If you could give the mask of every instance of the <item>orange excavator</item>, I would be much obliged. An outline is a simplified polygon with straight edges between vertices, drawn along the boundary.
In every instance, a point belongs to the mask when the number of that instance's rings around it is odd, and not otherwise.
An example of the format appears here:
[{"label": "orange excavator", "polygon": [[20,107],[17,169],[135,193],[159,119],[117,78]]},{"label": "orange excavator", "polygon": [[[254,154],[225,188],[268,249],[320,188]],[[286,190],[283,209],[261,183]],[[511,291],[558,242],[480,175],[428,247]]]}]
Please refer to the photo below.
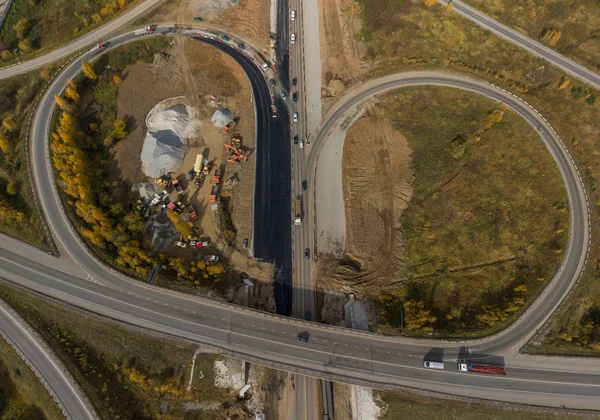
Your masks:
[{"label": "orange excavator", "polygon": [[245,155],[244,151],[234,146],[228,144],[224,144],[225,147],[231,151],[231,153],[227,160],[229,162],[238,162],[242,160],[247,161],[248,157]]}]

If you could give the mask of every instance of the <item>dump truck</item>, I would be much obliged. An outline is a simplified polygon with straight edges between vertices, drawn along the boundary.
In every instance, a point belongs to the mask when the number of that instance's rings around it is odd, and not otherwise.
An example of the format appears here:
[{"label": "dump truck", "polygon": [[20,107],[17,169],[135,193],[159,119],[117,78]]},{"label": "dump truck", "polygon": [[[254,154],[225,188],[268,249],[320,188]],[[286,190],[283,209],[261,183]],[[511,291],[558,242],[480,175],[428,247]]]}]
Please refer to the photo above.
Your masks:
[{"label": "dump truck", "polygon": [[260,55],[261,54],[256,53],[254,56],[254,57],[256,61],[259,65],[263,71],[265,71],[267,70],[269,66],[268,65],[262,58]]},{"label": "dump truck", "polygon": [[183,189],[178,180],[177,179],[173,179],[172,181],[172,185],[175,189],[177,192],[177,194],[179,194],[183,193]]},{"label": "dump truck", "polygon": [[198,218],[197,214],[192,204],[188,204],[186,207],[189,213],[190,217],[193,220]]},{"label": "dump truck", "polygon": [[296,199],[294,202],[294,207],[295,221],[294,219],[295,225],[301,225],[302,218],[301,209],[301,203],[299,199]]},{"label": "dump truck", "polygon": [[202,154],[198,154],[195,161],[194,166],[194,168],[193,168],[197,176],[202,171],[202,167],[204,160],[204,158]]},{"label": "dump truck", "polygon": [[216,168],[215,170],[214,177],[214,181],[217,185],[218,184],[221,182],[221,170],[220,168]]},{"label": "dump truck", "polygon": [[151,34],[155,31],[154,30],[152,26],[145,26],[145,27],[138,29],[137,28],[134,32],[134,35],[139,36],[141,36]]},{"label": "dump truck", "polygon": [[506,375],[506,372],[504,368],[495,366],[474,364],[467,363],[463,362],[458,362],[458,370],[466,372],[466,371],[473,372],[481,373],[502,375]]},{"label": "dump truck", "polygon": [[106,48],[106,46],[104,43],[100,42],[93,47],[89,50],[89,53],[93,54],[97,54],[98,53]]},{"label": "dump truck", "polygon": [[217,201],[218,190],[218,186],[213,186],[211,190],[210,200],[212,203],[216,203]]}]

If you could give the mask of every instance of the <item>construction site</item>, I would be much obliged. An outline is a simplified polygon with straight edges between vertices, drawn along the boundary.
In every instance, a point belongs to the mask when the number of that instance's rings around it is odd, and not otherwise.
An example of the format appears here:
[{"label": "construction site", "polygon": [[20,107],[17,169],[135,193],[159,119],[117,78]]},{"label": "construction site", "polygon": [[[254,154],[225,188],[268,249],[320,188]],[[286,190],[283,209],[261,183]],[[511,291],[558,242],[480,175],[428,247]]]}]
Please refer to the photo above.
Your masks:
[{"label": "construction site", "polygon": [[224,258],[236,268],[259,280],[267,280],[271,272],[270,265],[253,261],[248,254],[249,244],[252,239],[252,209],[253,201],[255,132],[251,88],[244,73],[234,60],[215,49],[185,38],[176,38],[172,49],[156,55],[153,64],[136,64],[126,68],[124,79],[119,88],[118,111],[121,118],[139,121],[126,139],[113,147],[114,158],[121,180],[134,186],[138,210],[148,219],[146,238],[153,247],[168,255],[217,260]]}]

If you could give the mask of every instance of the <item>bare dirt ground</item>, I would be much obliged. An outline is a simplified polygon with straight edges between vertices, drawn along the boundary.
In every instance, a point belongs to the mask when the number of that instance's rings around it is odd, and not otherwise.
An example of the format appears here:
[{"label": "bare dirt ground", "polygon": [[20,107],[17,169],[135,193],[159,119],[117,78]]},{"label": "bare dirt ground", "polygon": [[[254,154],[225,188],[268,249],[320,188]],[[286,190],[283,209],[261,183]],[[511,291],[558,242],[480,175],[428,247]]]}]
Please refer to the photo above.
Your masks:
[{"label": "bare dirt ground", "polygon": [[194,22],[193,17],[201,17],[205,23],[213,24],[217,27],[230,28],[234,29],[235,33],[250,39],[264,47],[269,46],[270,18],[270,0],[240,0],[236,2],[229,0],[181,0],[176,3],[167,3],[157,10],[154,16],[155,21],[174,22],[182,24]]},{"label": "bare dirt ground", "polygon": [[361,29],[362,23],[358,15],[360,6],[352,0],[319,0],[320,30],[320,43],[322,70],[322,83],[323,113],[335,101],[334,97],[340,93],[347,87],[355,82],[357,77],[368,70],[368,65],[360,59],[366,52],[361,42],[356,40],[355,36]]},{"label": "bare dirt ground", "polygon": [[351,290],[359,294],[363,290],[389,285],[392,275],[402,263],[400,257],[404,243],[400,231],[399,218],[412,196],[412,174],[410,170],[410,151],[405,139],[388,124],[380,120],[376,110],[372,108],[349,129],[345,140],[342,170],[343,189],[345,204],[347,247],[343,265],[335,265],[323,258],[322,268],[331,273],[332,286],[337,290]]},{"label": "bare dirt ground", "polygon": [[[183,163],[176,173],[181,181],[193,166],[197,153],[203,153],[213,164],[211,172],[202,188],[195,192],[192,184],[186,190],[199,216],[196,226],[215,244],[237,269],[246,271],[248,275],[262,281],[271,280],[272,266],[247,259],[241,252],[243,238],[251,238],[254,173],[254,157],[251,152],[247,163],[226,163],[227,156],[223,144],[230,139],[211,123],[210,118],[216,109],[208,104],[208,97],[213,94],[223,107],[229,108],[240,121],[233,132],[243,136],[243,146],[252,151],[255,146],[254,108],[251,99],[251,88],[243,71],[232,58],[210,47],[183,37],[174,42],[174,48],[170,51],[156,56],[154,65],[138,64],[126,68],[119,88],[118,109],[119,117],[131,123],[129,137],[114,147],[115,161],[123,181],[130,183],[142,181],[145,177],[141,170],[140,154],[145,134],[145,116],[157,102],[170,97],[184,95],[182,102],[190,105],[199,121],[195,136],[188,140],[188,149]],[[214,168],[222,164],[224,169],[223,180],[237,173],[239,184],[230,189],[223,189],[222,194],[231,197],[231,212],[232,220],[238,231],[236,247],[231,249],[223,244],[217,231],[215,213],[211,210],[209,198],[214,176]]]}]

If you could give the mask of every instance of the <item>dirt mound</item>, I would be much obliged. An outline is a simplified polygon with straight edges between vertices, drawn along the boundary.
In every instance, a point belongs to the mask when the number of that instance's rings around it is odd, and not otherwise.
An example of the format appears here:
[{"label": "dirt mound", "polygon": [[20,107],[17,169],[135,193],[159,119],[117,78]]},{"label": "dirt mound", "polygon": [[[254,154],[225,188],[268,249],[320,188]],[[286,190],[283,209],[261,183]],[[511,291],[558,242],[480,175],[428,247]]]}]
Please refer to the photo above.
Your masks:
[{"label": "dirt mound", "polygon": [[388,124],[381,121],[375,111],[369,111],[366,116],[362,117],[349,129],[344,145],[343,186],[346,209],[347,251],[346,256],[336,270],[335,279],[346,284],[355,290],[388,284],[393,273],[392,267],[403,264],[400,258],[403,242],[399,222],[401,213],[407,206],[412,196],[411,184],[413,177],[410,167],[410,150],[405,139]]},{"label": "dirt mound", "polygon": [[161,250],[165,250],[171,248],[178,239],[180,235],[176,230],[173,224],[165,213],[161,212],[151,216],[144,231],[145,238],[149,241],[154,249]]}]

